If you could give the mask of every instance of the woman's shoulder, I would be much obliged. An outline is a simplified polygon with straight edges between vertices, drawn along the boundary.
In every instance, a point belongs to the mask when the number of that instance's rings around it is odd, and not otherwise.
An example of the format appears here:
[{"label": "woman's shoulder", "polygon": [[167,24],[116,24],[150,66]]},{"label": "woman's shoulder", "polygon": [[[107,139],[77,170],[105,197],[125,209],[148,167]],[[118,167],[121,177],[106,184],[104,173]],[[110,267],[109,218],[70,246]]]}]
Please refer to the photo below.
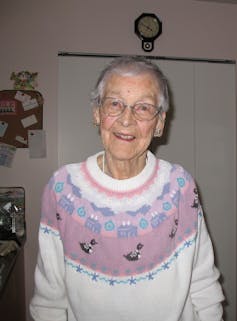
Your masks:
[{"label": "woman's shoulder", "polygon": [[76,172],[80,167],[81,163],[68,163],[70,164],[66,164],[61,166],[56,170],[53,172],[52,176],[56,178],[57,177],[61,177],[67,175],[69,172],[73,171],[71,172],[75,171]]},{"label": "woman's shoulder", "polygon": [[76,174],[80,169],[82,162],[80,163],[73,163],[65,164],[59,167],[54,171],[53,172],[49,178],[47,184],[45,185],[54,185],[57,183],[64,183],[68,181],[69,177],[70,176],[74,173]]},{"label": "woman's shoulder", "polygon": [[187,169],[182,165],[178,163],[174,162],[171,162],[167,160],[161,158],[157,158],[158,163],[159,161],[160,168],[169,168],[171,172],[174,172],[186,175],[191,175]]},{"label": "woman's shoulder", "polygon": [[170,178],[181,181],[182,180],[188,181],[190,182],[194,182],[194,179],[191,173],[184,167],[181,164],[173,162],[175,163],[173,163],[163,159],[158,159],[159,164],[159,168],[161,172],[164,172],[169,173]]}]

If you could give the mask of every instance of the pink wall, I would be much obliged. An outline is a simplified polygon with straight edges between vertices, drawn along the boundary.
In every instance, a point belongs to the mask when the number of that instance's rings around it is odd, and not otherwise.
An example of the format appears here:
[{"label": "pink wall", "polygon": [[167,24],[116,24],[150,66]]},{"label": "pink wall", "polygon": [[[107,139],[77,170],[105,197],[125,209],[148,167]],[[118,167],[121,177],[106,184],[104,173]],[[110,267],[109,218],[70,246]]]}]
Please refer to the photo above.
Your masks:
[{"label": "pink wall", "polygon": [[163,23],[163,34],[155,43],[155,49],[151,54],[155,56],[224,59],[237,60],[237,43],[236,39],[237,23],[237,5],[187,0],[154,0],[120,1],[102,0],[98,1],[62,0],[41,1],[29,0],[16,1],[15,0],[1,1],[0,18],[0,37],[1,41],[0,60],[0,89],[12,89],[10,75],[12,71],[20,71],[25,69],[39,73],[38,80],[39,85],[37,89],[43,94],[45,100],[44,107],[44,127],[47,137],[47,159],[30,159],[28,150],[18,149],[11,169],[0,167],[1,186],[24,186],[26,194],[27,242],[25,248],[26,296],[27,308],[33,289],[33,275],[37,250],[37,233],[39,221],[40,199],[43,187],[51,174],[57,167],[57,96],[58,64],[57,55],[58,51],[118,54],[144,54],[139,40],[134,33],[134,19],[143,12],[153,12],[158,14]]}]

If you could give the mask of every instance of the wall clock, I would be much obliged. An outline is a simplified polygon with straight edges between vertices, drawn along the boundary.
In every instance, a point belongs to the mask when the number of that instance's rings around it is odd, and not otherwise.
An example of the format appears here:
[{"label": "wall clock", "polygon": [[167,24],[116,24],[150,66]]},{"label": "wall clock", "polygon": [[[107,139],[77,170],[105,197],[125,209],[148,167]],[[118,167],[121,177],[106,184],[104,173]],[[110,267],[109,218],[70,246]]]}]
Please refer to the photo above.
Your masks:
[{"label": "wall clock", "polygon": [[154,46],[154,40],[158,38],[161,34],[162,32],[162,23],[158,17],[155,14],[151,13],[142,13],[135,21],[135,32],[137,36],[141,39],[142,43],[142,49],[147,52],[149,52],[153,50]]}]

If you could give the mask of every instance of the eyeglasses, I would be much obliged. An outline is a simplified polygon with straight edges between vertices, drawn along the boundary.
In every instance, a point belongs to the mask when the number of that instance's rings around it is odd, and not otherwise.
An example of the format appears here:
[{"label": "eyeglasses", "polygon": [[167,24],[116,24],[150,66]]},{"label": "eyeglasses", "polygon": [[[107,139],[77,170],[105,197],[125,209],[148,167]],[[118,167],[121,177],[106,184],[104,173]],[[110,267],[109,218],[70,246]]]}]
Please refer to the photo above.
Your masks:
[{"label": "eyeglasses", "polygon": [[105,97],[101,102],[100,106],[104,114],[105,114],[112,117],[116,117],[121,115],[124,111],[126,107],[130,108],[134,116],[137,120],[143,121],[147,120],[148,121],[153,119],[162,109],[162,107],[157,107],[151,104],[143,102],[139,102],[134,104],[135,105],[129,105],[125,104],[122,100],[116,98],[110,97]]}]

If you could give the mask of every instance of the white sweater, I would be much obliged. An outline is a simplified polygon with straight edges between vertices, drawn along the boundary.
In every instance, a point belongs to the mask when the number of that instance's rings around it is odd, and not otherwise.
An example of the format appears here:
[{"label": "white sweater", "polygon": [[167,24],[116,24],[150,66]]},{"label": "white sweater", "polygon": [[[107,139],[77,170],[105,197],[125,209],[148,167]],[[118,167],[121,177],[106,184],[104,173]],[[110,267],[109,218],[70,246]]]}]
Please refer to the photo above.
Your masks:
[{"label": "white sweater", "polygon": [[220,302],[224,299],[218,279],[220,274],[214,265],[213,249],[205,223],[196,188],[193,179],[182,167],[157,159],[149,151],[147,164],[141,173],[135,177],[123,180],[116,180],[104,174],[99,168],[96,161],[98,154],[88,158],[86,162],[64,166],[53,175],[45,188],[42,200],[42,210],[39,234],[39,252],[35,275],[35,292],[30,305],[31,314],[35,321],[203,321],[222,321],[222,307]]}]

